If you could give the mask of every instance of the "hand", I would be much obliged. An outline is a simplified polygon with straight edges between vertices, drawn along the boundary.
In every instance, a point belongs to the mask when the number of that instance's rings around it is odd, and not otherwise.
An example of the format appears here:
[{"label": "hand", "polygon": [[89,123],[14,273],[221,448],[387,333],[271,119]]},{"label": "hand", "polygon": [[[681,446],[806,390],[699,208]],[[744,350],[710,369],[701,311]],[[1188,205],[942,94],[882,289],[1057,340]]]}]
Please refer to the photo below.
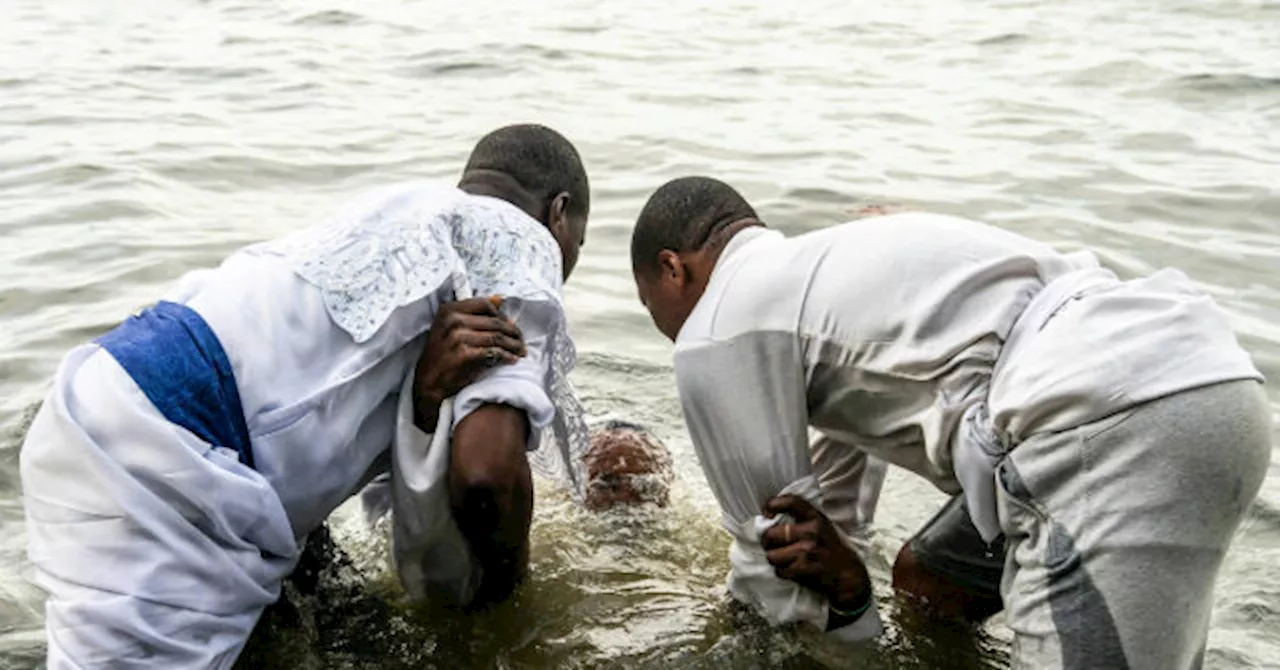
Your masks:
[{"label": "hand", "polygon": [[850,611],[862,608],[872,597],[871,583],[864,564],[855,551],[844,543],[830,520],[808,502],[797,496],[785,495],[770,499],[764,506],[764,514],[771,518],[779,514],[788,514],[796,523],[780,523],[763,532],[761,540],[768,560],[774,567],[778,577],[795,582],[824,596],[832,607],[839,610]]},{"label": "hand", "polygon": [[495,365],[515,363],[528,353],[519,328],[499,313],[502,297],[495,296],[488,298],[477,298],[446,303],[437,312],[428,333],[426,345],[416,366],[414,384],[415,423],[424,431],[434,431],[440,405],[445,399],[453,396],[480,377],[484,372]]}]

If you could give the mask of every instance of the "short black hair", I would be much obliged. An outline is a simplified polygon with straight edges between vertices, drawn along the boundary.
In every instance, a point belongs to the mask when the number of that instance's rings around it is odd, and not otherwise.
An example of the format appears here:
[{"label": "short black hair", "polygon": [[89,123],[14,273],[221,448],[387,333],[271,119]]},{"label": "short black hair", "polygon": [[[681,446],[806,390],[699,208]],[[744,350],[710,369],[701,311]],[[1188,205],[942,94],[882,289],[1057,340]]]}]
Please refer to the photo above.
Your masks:
[{"label": "short black hair", "polygon": [[590,206],[590,194],[588,178],[578,151],[565,137],[553,129],[537,124],[517,124],[500,128],[484,136],[475,146],[464,169],[464,175],[474,170],[484,170],[500,172],[512,178],[531,195],[546,203],[562,191],[569,194],[568,214],[575,216],[588,216]]},{"label": "short black hair", "polygon": [[715,234],[730,224],[743,219],[758,218],[756,212],[740,193],[724,182],[706,176],[688,176],[667,182],[650,197],[639,216],[632,235],[631,251],[633,271],[650,271],[658,269],[658,252],[667,249],[678,252],[694,251],[706,245]]}]

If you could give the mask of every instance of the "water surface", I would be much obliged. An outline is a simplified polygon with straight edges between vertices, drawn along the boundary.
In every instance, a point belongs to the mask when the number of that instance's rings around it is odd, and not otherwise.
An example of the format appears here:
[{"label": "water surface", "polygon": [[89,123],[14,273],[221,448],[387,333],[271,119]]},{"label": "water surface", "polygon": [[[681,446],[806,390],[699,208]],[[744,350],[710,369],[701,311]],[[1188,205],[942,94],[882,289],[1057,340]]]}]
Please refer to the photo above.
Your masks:
[{"label": "water surface", "polygon": [[[1088,246],[1126,277],[1172,264],[1187,271],[1223,304],[1261,369],[1280,380],[1280,5],[1272,0],[1032,1],[904,0],[899,3],[712,0],[667,4],[577,1],[456,3],[383,0],[136,2],[6,0],[0,9],[0,423],[0,667],[35,667],[42,660],[41,595],[28,584],[16,463],[19,438],[61,355],[155,298],[185,271],[214,264],[238,247],[308,225],[363,188],[409,178],[454,179],[473,141],[499,124],[534,120],[559,128],[578,144],[592,173],[594,209],[587,247],[566,295],[583,362],[575,377],[595,415],[647,422],[672,446],[680,476],[671,510],[600,516],[577,510],[555,490],[540,490],[532,581],[513,603],[476,617],[400,607],[378,544],[344,510],[333,527],[349,559],[331,566],[316,596],[299,597],[297,611],[273,613],[245,661],[282,667],[1001,667],[1008,633],[997,621],[977,638],[894,618],[884,641],[856,649],[831,649],[806,634],[764,630],[724,603],[725,539],[681,426],[666,346],[634,298],[627,253],[630,225],[648,193],[666,179],[690,173],[712,173],[742,188],[771,224],[792,234],[831,225],[865,204],[890,203],[980,218],[1070,250]],[[1274,465],[1219,583],[1208,663],[1216,669],[1280,666],[1280,478]],[[882,584],[897,547],[931,514],[942,497],[908,474],[894,474],[880,512],[873,570]]]}]

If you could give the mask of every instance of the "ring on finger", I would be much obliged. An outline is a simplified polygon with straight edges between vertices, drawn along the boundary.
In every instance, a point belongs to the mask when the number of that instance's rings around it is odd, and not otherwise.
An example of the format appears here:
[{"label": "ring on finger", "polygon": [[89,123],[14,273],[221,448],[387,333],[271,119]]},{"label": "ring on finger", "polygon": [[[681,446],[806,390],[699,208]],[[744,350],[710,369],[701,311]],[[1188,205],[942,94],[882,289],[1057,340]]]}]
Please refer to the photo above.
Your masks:
[{"label": "ring on finger", "polygon": [[493,348],[487,348],[485,355],[485,362],[487,366],[492,367],[497,363],[499,356],[497,349]]}]

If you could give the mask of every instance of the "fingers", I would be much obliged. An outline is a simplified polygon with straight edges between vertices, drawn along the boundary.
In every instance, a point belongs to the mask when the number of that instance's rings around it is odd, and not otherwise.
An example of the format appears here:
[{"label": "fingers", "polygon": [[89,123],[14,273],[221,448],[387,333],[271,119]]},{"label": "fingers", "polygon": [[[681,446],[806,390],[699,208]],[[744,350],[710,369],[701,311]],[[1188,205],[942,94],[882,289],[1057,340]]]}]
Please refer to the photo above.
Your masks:
[{"label": "fingers", "polygon": [[522,332],[514,323],[501,317],[481,316],[465,314],[453,314],[446,317],[444,323],[447,331],[468,330],[473,331],[498,332],[515,339],[522,339]]},{"label": "fingers", "polygon": [[770,550],[766,552],[766,558],[770,564],[778,568],[782,568],[788,566],[795,561],[809,554],[815,547],[814,543],[806,541],[793,543],[781,548]]},{"label": "fingers", "polygon": [[775,497],[767,501],[763,509],[764,515],[771,518],[779,514],[787,514],[798,522],[803,522],[822,518],[822,514],[807,501],[796,495],[784,495]]},{"label": "fingers", "polygon": [[785,547],[801,541],[818,541],[818,525],[816,521],[809,521],[801,524],[780,523],[768,528],[761,536],[761,544],[767,550]]},{"label": "fingers", "polygon": [[527,354],[526,345],[518,338],[512,337],[501,332],[493,331],[467,331],[458,331],[457,336],[461,344],[476,348],[495,348],[517,357],[522,357]]},{"label": "fingers", "polygon": [[463,348],[461,366],[472,373],[466,383],[474,382],[476,377],[487,369],[500,363],[513,364],[520,360],[520,356],[505,349],[493,346],[467,346]]},{"label": "fingers", "polygon": [[806,552],[783,566],[775,566],[775,573],[779,578],[796,582],[815,589],[825,581],[827,576],[827,569]]},{"label": "fingers", "polygon": [[766,557],[769,563],[774,566],[776,577],[799,583],[810,588],[817,588],[826,581],[832,568],[823,564],[818,555],[817,543],[810,540],[801,540],[785,547],[766,552]]},{"label": "fingers", "polygon": [[792,524],[777,524],[764,531],[761,535],[761,545],[766,551],[787,546],[791,544],[787,534],[787,529],[783,526],[788,526]]}]

